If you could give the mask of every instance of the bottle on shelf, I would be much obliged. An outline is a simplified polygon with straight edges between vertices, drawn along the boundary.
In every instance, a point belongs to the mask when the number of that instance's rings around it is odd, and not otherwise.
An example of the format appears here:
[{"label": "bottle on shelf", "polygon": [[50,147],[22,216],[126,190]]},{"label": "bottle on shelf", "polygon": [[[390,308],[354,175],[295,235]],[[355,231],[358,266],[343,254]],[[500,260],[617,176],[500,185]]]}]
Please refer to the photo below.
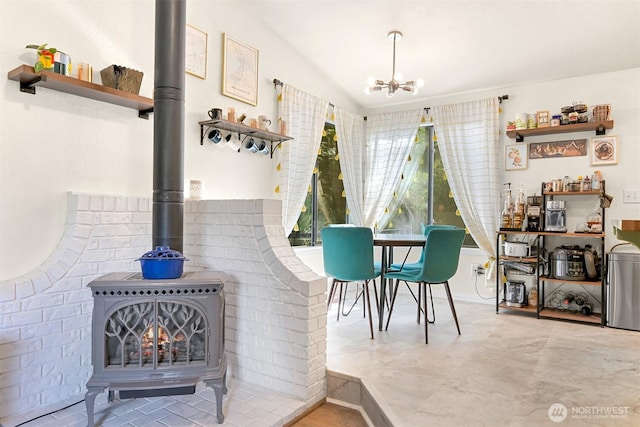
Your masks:
[{"label": "bottle on shelf", "polygon": [[507,192],[506,190],[503,208],[501,214],[501,229],[510,229],[514,227],[513,223],[514,221],[513,204],[510,186],[512,183],[505,183],[508,187]]},{"label": "bottle on shelf", "polygon": [[591,189],[594,190],[600,190],[601,188],[601,183],[603,180],[602,174],[600,170],[596,170],[592,176],[591,183]]},{"label": "bottle on shelf", "polygon": [[524,191],[521,185],[517,193],[514,211],[513,216],[513,228],[522,229],[523,224],[525,216],[525,198]]},{"label": "bottle on shelf", "polygon": [[582,191],[591,191],[592,187],[591,180],[588,175],[586,175],[582,182]]}]

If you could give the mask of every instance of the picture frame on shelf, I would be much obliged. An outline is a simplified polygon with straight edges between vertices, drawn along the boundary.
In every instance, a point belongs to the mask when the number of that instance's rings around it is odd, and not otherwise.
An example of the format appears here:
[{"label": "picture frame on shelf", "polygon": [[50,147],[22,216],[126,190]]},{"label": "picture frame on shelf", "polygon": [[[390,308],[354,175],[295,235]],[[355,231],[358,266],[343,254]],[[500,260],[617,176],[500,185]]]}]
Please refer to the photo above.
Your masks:
[{"label": "picture frame on shelf", "polygon": [[257,106],[258,90],[258,70],[259,50],[238,41],[234,39],[227,34],[223,33],[222,86],[222,94],[254,106]]},{"label": "picture frame on shelf", "polygon": [[596,166],[618,164],[618,140],[617,136],[599,136],[591,139],[590,154],[591,152],[591,165]]},{"label": "picture frame on shelf", "polygon": [[549,127],[550,125],[550,116],[548,111],[539,111],[536,113],[537,119],[537,127],[540,128]]},{"label": "picture frame on shelf", "polygon": [[202,79],[206,79],[207,67],[207,56],[208,34],[188,24],[186,26],[185,44],[185,72],[191,75],[198,77]]},{"label": "picture frame on shelf", "polygon": [[527,144],[514,144],[510,145],[506,145],[504,158],[505,162],[505,170],[509,171],[512,170],[522,170],[527,169],[528,165],[528,149]]}]

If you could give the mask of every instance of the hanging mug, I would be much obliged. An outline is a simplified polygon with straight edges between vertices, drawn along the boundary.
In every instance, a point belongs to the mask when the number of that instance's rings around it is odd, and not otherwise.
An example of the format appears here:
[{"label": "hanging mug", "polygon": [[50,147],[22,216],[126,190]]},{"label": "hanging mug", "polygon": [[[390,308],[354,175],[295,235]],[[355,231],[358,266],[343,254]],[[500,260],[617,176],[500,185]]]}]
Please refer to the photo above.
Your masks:
[{"label": "hanging mug", "polygon": [[222,136],[219,130],[217,129],[212,129],[208,134],[208,139],[215,144],[217,144],[222,140]]},{"label": "hanging mug", "polygon": [[244,148],[248,151],[255,153],[258,151],[258,146],[255,141],[254,138],[250,137],[249,137],[245,143],[244,146]]}]

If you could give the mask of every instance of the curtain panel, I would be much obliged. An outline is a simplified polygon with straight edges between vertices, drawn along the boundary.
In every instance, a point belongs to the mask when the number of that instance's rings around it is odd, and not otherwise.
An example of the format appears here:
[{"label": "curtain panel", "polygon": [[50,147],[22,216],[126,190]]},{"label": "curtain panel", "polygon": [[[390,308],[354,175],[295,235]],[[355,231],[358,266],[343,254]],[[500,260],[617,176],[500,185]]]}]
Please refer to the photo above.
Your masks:
[{"label": "curtain panel", "polygon": [[444,167],[455,202],[470,233],[480,248],[491,262],[486,281],[495,278],[494,258],[496,242],[495,236],[498,229],[498,214],[500,207],[500,198],[499,165],[502,158],[499,143],[499,103],[497,97],[483,100],[433,107],[431,108],[438,144]]},{"label": "curtain panel", "polygon": [[288,134],[294,140],[284,142],[281,146],[280,155],[278,185],[275,191],[280,193],[282,204],[282,223],[286,237],[290,234],[296,224],[304,203],[311,180],[324,127],[329,104],[328,102],[284,83],[278,105],[278,119],[285,122]]},{"label": "curtain panel", "polygon": [[365,129],[365,156],[363,166],[364,185],[363,192],[363,226],[374,228],[392,201],[394,191],[397,187],[400,180],[419,127],[423,113],[423,107],[413,110],[379,114],[368,117]]},{"label": "curtain panel", "polygon": [[347,204],[349,211],[349,222],[357,226],[364,226],[365,222],[364,218],[363,191],[365,178],[363,169],[365,154],[364,136],[365,134],[365,122],[363,116],[335,107],[334,111],[340,166],[343,177],[343,183],[345,191]]}]

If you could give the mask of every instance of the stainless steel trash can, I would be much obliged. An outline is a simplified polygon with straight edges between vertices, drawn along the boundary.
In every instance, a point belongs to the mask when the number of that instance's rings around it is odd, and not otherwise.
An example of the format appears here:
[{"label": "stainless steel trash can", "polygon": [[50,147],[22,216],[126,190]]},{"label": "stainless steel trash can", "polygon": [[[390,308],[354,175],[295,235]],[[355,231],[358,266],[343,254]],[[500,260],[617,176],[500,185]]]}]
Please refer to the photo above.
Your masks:
[{"label": "stainless steel trash can", "polygon": [[610,252],[607,256],[607,326],[618,328],[640,331],[640,253]]}]

